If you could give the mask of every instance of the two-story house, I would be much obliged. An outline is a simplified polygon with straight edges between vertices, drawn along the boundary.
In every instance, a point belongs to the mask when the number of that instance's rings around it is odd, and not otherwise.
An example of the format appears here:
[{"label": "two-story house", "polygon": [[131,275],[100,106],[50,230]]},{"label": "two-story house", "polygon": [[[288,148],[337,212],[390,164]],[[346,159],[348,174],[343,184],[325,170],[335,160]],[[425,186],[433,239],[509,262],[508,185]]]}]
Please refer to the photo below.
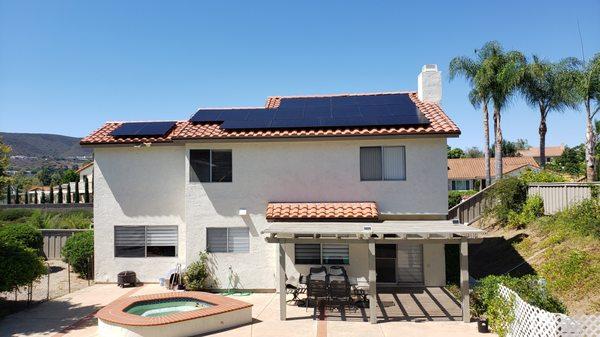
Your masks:
[{"label": "two-story house", "polygon": [[344,265],[349,274],[368,279],[371,293],[380,285],[444,286],[446,282],[444,244],[462,244],[461,249],[466,257],[467,242],[481,231],[447,220],[447,172],[446,139],[459,136],[460,130],[441,109],[441,74],[435,65],[426,65],[418,78],[418,91],[384,93],[281,97],[268,97],[265,107],[200,109],[189,120],[153,122],[108,122],[80,142],[94,150],[94,180],[95,280],[102,282],[115,282],[119,271],[134,270],[141,281],[155,282],[178,264],[187,265],[196,260],[201,251],[210,251],[215,287],[266,291],[283,288],[286,276],[307,273],[311,265]]}]

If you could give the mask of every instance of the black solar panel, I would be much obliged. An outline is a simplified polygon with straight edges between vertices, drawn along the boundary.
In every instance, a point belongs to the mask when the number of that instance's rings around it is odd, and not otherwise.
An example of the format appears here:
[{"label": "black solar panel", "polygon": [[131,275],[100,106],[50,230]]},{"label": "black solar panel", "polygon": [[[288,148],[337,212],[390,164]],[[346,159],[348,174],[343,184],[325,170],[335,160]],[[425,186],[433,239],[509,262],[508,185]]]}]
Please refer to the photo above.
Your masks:
[{"label": "black solar panel", "polygon": [[116,137],[133,136],[162,136],[172,129],[176,122],[172,121],[167,121],[163,122],[132,122],[124,123],[116,129],[111,132],[111,135]]},{"label": "black solar panel", "polygon": [[279,107],[271,109],[262,108],[252,109],[211,109],[199,110],[189,121],[197,123],[205,123],[209,122],[220,123],[223,129],[293,129],[349,127],[372,126],[409,126],[428,125],[429,121],[419,110],[407,94],[381,94],[379,95],[357,95],[322,97],[299,97],[281,98]]}]

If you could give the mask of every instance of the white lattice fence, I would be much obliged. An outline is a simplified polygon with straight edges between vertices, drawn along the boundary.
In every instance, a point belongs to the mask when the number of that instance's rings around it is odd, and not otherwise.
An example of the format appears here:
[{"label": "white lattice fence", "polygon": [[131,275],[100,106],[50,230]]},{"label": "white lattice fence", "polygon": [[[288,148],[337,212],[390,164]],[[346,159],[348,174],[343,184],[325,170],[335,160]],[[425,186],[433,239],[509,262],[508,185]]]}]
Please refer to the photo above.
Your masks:
[{"label": "white lattice fence", "polygon": [[514,319],[509,328],[508,336],[515,337],[530,337],[534,336],[547,337],[600,337],[600,315],[585,315],[570,317],[563,314],[551,313],[534,306],[524,301],[512,290],[500,284],[499,292],[502,298],[513,303],[513,309]]}]

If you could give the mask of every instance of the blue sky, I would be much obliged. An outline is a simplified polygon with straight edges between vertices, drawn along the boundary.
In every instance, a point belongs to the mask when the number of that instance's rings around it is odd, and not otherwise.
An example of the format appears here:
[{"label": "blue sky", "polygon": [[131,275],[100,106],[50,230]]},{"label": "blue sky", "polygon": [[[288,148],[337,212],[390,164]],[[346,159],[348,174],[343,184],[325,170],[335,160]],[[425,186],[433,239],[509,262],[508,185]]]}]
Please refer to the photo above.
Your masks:
[{"label": "blue sky", "polygon": [[[600,50],[600,1],[574,1],[553,3],[546,1],[504,1],[495,5],[488,1],[467,2],[453,1],[450,5],[423,1],[400,2],[304,1],[293,2],[221,1],[206,2],[194,1],[8,1],[0,0],[0,131],[48,133],[82,136],[109,120],[187,119],[197,107],[232,106],[262,106],[268,95],[285,95],[416,90],[416,78],[423,63],[438,63],[444,74],[443,108],[462,128],[462,137],[449,141],[452,146],[479,146],[482,141],[480,112],[473,109],[467,101],[468,85],[461,79],[448,82],[448,63],[453,56],[470,55],[487,40],[498,40],[508,49],[518,49],[529,55],[534,53],[552,60],[581,55],[577,24],[579,19],[587,58]],[[526,138],[534,146],[537,142],[538,112],[516,98],[503,115],[503,128],[507,139]],[[547,144],[578,144],[584,140],[583,112],[568,111],[550,117]]]}]

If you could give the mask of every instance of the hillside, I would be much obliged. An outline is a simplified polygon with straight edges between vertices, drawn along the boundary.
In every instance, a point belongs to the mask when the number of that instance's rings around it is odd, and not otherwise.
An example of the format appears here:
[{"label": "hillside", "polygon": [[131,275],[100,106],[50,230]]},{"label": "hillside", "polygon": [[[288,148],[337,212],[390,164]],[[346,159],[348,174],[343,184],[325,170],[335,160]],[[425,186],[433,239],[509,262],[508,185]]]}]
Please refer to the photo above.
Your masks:
[{"label": "hillside", "polygon": [[79,138],[53,134],[12,133],[8,133],[0,132],[3,142],[12,147],[10,169],[17,171],[25,170],[29,172],[45,165],[52,166],[64,166],[71,167],[89,161],[92,155],[91,149],[82,148],[79,144]]}]

